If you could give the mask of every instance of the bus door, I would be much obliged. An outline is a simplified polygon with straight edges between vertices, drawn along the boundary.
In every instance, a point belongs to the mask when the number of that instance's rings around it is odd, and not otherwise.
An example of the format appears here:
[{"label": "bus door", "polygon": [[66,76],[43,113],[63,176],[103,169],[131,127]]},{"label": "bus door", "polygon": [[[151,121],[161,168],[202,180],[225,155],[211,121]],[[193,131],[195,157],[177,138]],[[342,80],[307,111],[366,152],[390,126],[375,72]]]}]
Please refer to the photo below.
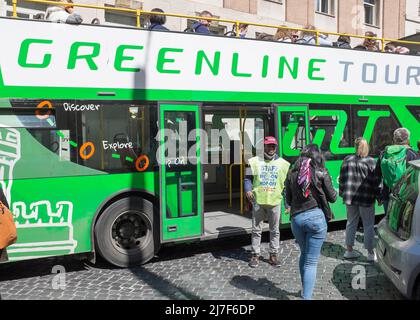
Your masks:
[{"label": "bus door", "polygon": [[[309,118],[309,110],[307,105],[277,105],[277,123],[279,142],[279,155],[292,164],[295,162],[304,146],[310,143]],[[282,217],[281,221],[283,225],[290,222],[290,215],[285,215],[284,210],[282,210]]]},{"label": "bus door", "polygon": [[202,202],[202,188],[200,150],[200,138],[199,131],[200,125],[199,106],[188,104],[159,104],[159,142],[160,186],[161,230],[161,236],[162,242],[178,239],[186,239],[200,237],[203,231]]}]

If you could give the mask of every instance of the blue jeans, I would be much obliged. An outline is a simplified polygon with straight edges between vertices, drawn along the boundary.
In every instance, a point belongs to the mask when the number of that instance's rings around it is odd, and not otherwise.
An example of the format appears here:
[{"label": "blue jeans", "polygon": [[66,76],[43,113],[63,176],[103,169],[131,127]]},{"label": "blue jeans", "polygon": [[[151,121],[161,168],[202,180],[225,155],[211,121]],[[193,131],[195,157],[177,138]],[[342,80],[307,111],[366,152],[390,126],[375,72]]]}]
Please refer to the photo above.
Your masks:
[{"label": "blue jeans", "polygon": [[298,214],[292,218],[291,228],[300,248],[301,252],[299,263],[300,274],[303,288],[302,295],[303,299],[311,300],[316,280],[317,269],[317,265],[323,243],[326,238],[327,232],[327,225],[323,210],[316,208]]}]

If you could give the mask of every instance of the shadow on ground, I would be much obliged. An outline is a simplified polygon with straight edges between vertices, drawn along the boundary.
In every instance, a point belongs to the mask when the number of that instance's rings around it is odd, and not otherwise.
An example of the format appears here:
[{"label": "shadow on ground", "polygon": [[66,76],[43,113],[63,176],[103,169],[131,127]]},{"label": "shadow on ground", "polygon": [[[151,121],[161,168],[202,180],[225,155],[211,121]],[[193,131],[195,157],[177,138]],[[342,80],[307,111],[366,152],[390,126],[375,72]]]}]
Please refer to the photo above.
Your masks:
[{"label": "shadow on ground", "polygon": [[337,265],[333,272],[332,282],[340,292],[343,297],[350,300],[358,299],[359,300],[384,300],[384,291],[387,291],[393,295],[387,299],[403,299],[402,295],[397,290],[382,272],[380,272],[376,266],[372,264],[362,263],[358,261],[354,263],[349,262]]},{"label": "shadow on ground", "polygon": [[277,287],[276,284],[266,278],[260,278],[256,280],[248,276],[234,276],[230,282],[231,285],[241,290],[245,290],[249,292],[264,298],[283,300],[290,300],[290,296],[296,297],[300,297],[299,293],[292,293],[284,290]]}]

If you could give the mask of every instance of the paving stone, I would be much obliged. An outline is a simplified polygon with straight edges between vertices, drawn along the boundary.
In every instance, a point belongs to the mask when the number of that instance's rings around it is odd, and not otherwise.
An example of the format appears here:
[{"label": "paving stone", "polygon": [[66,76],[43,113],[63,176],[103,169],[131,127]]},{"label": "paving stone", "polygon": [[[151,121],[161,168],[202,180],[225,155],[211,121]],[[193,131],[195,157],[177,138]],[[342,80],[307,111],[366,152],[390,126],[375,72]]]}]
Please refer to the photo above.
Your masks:
[{"label": "paving stone", "polygon": [[[17,300],[22,299],[82,299],[91,300],[108,299],[112,300],[153,299],[270,299],[281,299],[300,300],[298,293],[301,289],[298,263],[300,254],[298,246],[293,238],[285,238],[281,242],[279,256],[281,264],[280,268],[274,268],[267,263],[268,251],[268,236],[262,246],[261,255],[264,259],[256,269],[249,268],[248,263],[251,253],[248,238],[243,238],[235,244],[231,239],[164,247],[156,258],[144,266],[125,269],[117,269],[102,263],[100,267],[88,266],[82,261],[75,261],[70,257],[20,262],[18,268],[11,268],[6,265],[0,265],[0,291],[3,299]],[[364,256],[354,261],[343,260],[345,234],[343,230],[329,232],[319,260],[316,286],[313,299],[330,300],[404,299],[402,296],[376,265],[368,264]],[[66,290],[54,290],[52,286],[54,275],[47,273],[57,263],[72,271],[66,273]],[[353,276],[352,271],[355,266],[363,266],[366,271],[366,290],[354,290],[351,285]],[[356,240],[355,249],[366,255],[362,242]],[[358,240],[362,239],[358,233]]]}]

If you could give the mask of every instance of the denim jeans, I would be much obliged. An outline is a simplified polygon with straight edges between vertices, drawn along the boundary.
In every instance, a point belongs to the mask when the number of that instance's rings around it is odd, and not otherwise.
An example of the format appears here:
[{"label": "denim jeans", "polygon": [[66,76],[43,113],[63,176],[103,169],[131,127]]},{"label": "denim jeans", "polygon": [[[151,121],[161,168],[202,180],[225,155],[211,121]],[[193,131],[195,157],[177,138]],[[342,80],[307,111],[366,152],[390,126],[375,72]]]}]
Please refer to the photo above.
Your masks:
[{"label": "denim jeans", "polygon": [[302,298],[309,300],[311,299],[316,280],[317,269],[317,265],[323,243],[327,234],[327,223],[323,211],[318,208],[314,208],[296,215],[292,217],[291,228],[300,248],[301,252],[299,263],[299,267],[303,289],[302,292]]},{"label": "denim jeans", "polygon": [[358,225],[359,220],[360,216],[362,219],[364,234],[364,245],[366,249],[370,252],[372,252],[374,248],[374,241],[375,233],[374,229],[375,219],[375,207],[372,205],[371,207],[353,206],[346,205],[347,216],[346,233],[346,245],[353,247],[354,245],[356,233]]}]

